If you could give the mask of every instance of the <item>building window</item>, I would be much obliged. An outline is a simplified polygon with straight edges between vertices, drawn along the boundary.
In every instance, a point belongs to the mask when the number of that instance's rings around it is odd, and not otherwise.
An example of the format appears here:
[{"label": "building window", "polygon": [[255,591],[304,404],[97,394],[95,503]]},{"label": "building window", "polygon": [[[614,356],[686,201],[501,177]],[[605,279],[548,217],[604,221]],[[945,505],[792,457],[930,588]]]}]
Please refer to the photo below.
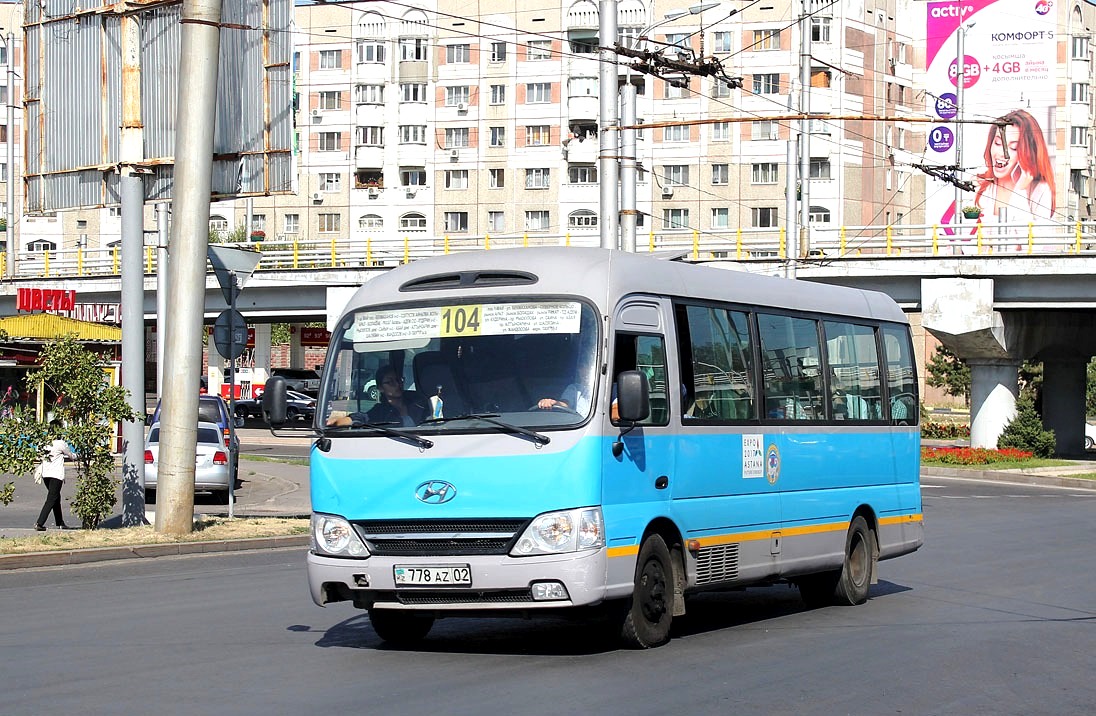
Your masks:
[{"label": "building window", "polygon": [[457,148],[469,146],[469,128],[446,128],[444,136],[446,148]]},{"label": "building window", "polygon": [[778,224],[778,212],[777,207],[755,207],[751,209],[751,225],[756,228],[775,228]]},{"label": "building window", "polygon": [[689,165],[664,165],[663,170],[663,186],[689,186]]},{"label": "building window", "polygon": [[685,142],[689,141],[689,126],[685,125],[672,125],[663,128],[663,141],[668,142]]},{"label": "building window", "polygon": [[726,98],[731,96],[732,85],[730,81],[723,79],[715,79],[713,83],[713,90],[712,97],[717,98]]},{"label": "building window", "polygon": [[714,185],[725,185],[729,184],[729,164],[723,163],[712,164],[712,176],[711,183]]},{"label": "building window", "polygon": [[813,42],[826,43],[831,43],[831,24],[832,18],[827,17],[811,16],[811,38]]},{"label": "building window", "polygon": [[379,126],[358,126],[356,130],[357,145],[362,146],[369,146],[384,147],[384,128]]},{"label": "building window", "polygon": [[751,183],[756,184],[775,184],[778,180],[778,165],[775,163],[752,163]]},{"label": "building window", "polygon": [[446,46],[446,64],[467,63],[471,61],[469,44],[457,44]]},{"label": "building window", "polygon": [[763,29],[753,31],[753,38],[752,49],[757,50],[776,50],[780,49],[780,29]]},{"label": "building window", "polygon": [[445,87],[445,106],[451,107],[456,106],[461,104],[465,105],[469,104],[470,90],[469,86]]},{"label": "building window", "polygon": [[755,121],[751,123],[751,139],[756,140],[773,140],[778,139],[778,125],[776,121],[770,120],[763,120],[759,121]]},{"label": "building window", "polygon": [[665,33],[665,44],[670,47],[688,51],[690,48],[688,43],[689,39],[694,33],[688,33],[681,32],[677,33]]},{"label": "building window", "polygon": [[813,158],[810,161],[810,178],[815,179],[826,180],[831,179],[831,163],[829,158],[821,158],[817,159]]},{"label": "building window", "polygon": [[568,215],[568,229],[579,230],[590,230],[598,228],[598,217],[597,213],[591,210],[577,210]]},{"label": "building window", "polygon": [[505,147],[505,127],[499,126],[493,126],[489,128],[490,140],[489,146],[494,147]]},{"label": "building window", "polygon": [[730,140],[731,122],[718,122],[711,125],[711,140]]},{"label": "building window", "polygon": [[323,192],[338,192],[341,187],[341,174],[332,172],[323,172],[319,174],[319,189]]},{"label": "building window", "polygon": [[490,85],[490,105],[500,105],[505,103],[506,99],[506,85]]},{"label": "building window", "polygon": [[399,171],[400,175],[400,181],[402,186],[426,186],[426,172],[424,167],[400,167]]},{"label": "building window", "polygon": [[495,189],[504,188],[505,184],[505,168],[489,168],[489,188]]},{"label": "building window", "polygon": [[718,52],[731,52],[732,50],[733,35],[731,32],[723,31],[716,31],[713,36],[713,51]]},{"label": "building window", "polygon": [[831,220],[831,212],[827,207],[811,205],[809,211],[809,223],[829,223]]},{"label": "building window", "polygon": [[548,82],[540,82],[536,83],[526,83],[526,104],[549,103],[552,101],[552,85]]},{"label": "building window", "polygon": [[423,103],[427,102],[427,84],[423,83],[400,83],[401,102],[408,103]]},{"label": "building window", "polygon": [[337,132],[320,132],[318,135],[318,151],[341,151],[341,133]]},{"label": "building window", "polygon": [[1089,85],[1086,83],[1071,83],[1071,101],[1077,103],[1087,103],[1089,95]]},{"label": "building window", "polygon": [[546,210],[525,211],[525,223],[524,228],[528,231],[547,231],[550,227],[550,212]]},{"label": "building window", "polygon": [[712,208],[711,221],[711,228],[716,229],[724,229],[729,228],[729,208],[724,207]]},{"label": "building window", "polygon": [[399,140],[401,144],[426,144],[426,125],[399,125]]},{"label": "building window", "polygon": [[337,110],[342,109],[342,91],[321,91],[318,98],[319,102],[319,108],[323,110]]},{"label": "building window", "polygon": [[218,215],[211,215],[209,221],[209,230],[220,232],[228,231],[229,227],[229,223],[225,217]]},{"label": "building window", "polygon": [[332,70],[341,69],[342,65],[341,58],[342,54],[342,50],[320,50],[319,55],[318,70]]},{"label": "building window", "polygon": [[1075,36],[1071,38],[1071,59],[1080,60],[1089,60],[1089,38],[1086,36]]},{"label": "building window", "polygon": [[413,212],[401,216],[399,220],[399,229],[405,231],[425,231],[427,227],[427,222],[426,218],[423,214]]},{"label": "building window", "polygon": [[33,252],[39,252],[54,251],[56,248],[56,243],[43,239],[31,242],[27,247],[27,250]]},{"label": "building window", "polygon": [[778,94],[780,90],[779,86],[780,82],[778,73],[766,73],[762,74],[754,74],[752,77],[753,93],[757,94]]},{"label": "building window", "polygon": [[358,63],[379,63],[383,64],[386,60],[386,44],[382,41],[372,40],[357,42],[357,59]]},{"label": "building window", "polygon": [[665,80],[663,98],[668,100],[677,99],[683,99],[690,96],[688,79]]},{"label": "building window", "polygon": [[322,213],[318,215],[318,229],[320,233],[332,233],[339,232],[341,227],[341,215],[337,213]]},{"label": "building window", "polygon": [[383,220],[381,216],[374,214],[369,214],[359,217],[359,229],[369,230],[382,229],[383,227]]},{"label": "building window", "polygon": [[488,211],[487,218],[488,230],[496,233],[505,231],[505,214],[501,211]]},{"label": "building window", "polygon": [[526,146],[545,146],[550,144],[550,125],[534,125],[526,127]]},{"label": "building window", "polygon": [[359,104],[383,104],[384,100],[384,85],[368,84],[370,85],[357,85],[355,88],[355,101]]},{"label": "building window", "polygon": [[527,50],[526,57],[527,61],[545,61],[550,59],[551,53],[551,40],[532,40],[527,43]]},{"label": "building window", "polygon": [[1087,127],[1083,126],[1072,126],[1070,133],[1070,142],[1072,146],[1087,146]]},{"label": "building window", "polygon": [[574,184],[596,184],[598,175],[597,166],[592,164],[584,165],[576,164],[568,165],[568,182]]},{"label": "building window", "polygon": [[447,189],[454,189],[463,190],[468,188],[468,170],[462,169],[460,170],[446,170],[444,173],[444,187]]},{"label": "building window", "polygon": [[530,168],[525,170],[525,189],[546,189],[550,188],[550,168]]},{"label": "building window", "polygon": [[507,51],[507,44],[504,42],[492,42],[490,46],[490,62],[497,63],[506,61]]},{"label": "building window", "polygon": [[444,230],[447,232],[468,232],[468,213],[462,211],[444,212]]},{"label": "building window", "polygon": [[399,39],[400,61],[427,61],[427,39],[422,37],[404,37]]},{"label": "building window", "polygon": [[668,209],[663,209],[662,224],[663,229],[684,229],[689,227],[689,210],[686,208],[672,208]]},{"label": "building window", "polygon": [[285,233],[290,234],[295,234],[299,232],[300,222],[300,218],[299,214],[293,213],[288,213],[283,216],[283,228]]}]

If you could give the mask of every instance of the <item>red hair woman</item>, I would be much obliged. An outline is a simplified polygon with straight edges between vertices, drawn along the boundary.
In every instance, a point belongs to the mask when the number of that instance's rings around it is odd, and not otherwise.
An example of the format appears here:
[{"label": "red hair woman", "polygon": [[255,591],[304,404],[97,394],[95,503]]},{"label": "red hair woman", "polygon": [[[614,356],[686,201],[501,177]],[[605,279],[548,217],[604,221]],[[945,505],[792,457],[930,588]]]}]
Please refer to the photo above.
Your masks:
[{"label": "red hair woman", "polygon": [[977,176],[979,185],[975,197],[975,203],[983,209],[983,214],[996,219],[999,223],[1018,224],[1050,221],[1056,206],[1054,174],[1044,135],[1036,119],[1025,110],[1015,110],[1000,118],[989,130],[984,155],[987,169]]}]

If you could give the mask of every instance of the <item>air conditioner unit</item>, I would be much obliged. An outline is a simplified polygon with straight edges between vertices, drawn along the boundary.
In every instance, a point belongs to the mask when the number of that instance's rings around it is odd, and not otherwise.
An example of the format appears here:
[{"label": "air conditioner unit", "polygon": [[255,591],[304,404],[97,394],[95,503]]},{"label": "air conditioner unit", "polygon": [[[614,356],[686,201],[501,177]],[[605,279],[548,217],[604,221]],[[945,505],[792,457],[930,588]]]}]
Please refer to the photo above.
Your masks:
[{"label": "air conditioner unit", "polygon": [[458,103],[456,107],[458,112],[462,113],[467,111],[467,105],[464,103]]},{"label": "air conditioner unit", "polygon": [[459,149],[451,149],[449,155],[451,161],[456,161],[459,157]]},{"label": "air conditioner unit", "polygon": [[311,110],[311,115],[314,117],[319,117],[321,113],[320,109],[316,108]]},{"label": "air conditioner unit", "polygon": [[674,193],[672,187],[668,186],[664,186],[662,189],[662,198],[667,199],[672,198]]},{"label": "air conditioner unit", "polygon": [[317,192],[312,195],[312,199],[314,202],[318,202],[322,201],[323,198],[321,193]]},{"label": "air conditioner unit", "polygon": [[418,191],[413,187],[407,187],[406,192],[406,198],[411,199],[415,197]]},{"label": "air conditioner unit", "polygon": [[375,198],[379,196],[379,189],[376,187],[368,187],[368,196],[371,198]]}]

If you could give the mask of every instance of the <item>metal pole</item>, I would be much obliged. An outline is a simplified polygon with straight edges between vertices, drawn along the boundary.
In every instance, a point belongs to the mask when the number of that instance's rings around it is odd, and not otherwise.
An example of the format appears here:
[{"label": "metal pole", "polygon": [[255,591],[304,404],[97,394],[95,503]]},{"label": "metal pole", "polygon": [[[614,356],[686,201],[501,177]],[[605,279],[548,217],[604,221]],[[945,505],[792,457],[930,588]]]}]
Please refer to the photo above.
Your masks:
[{"label": "metal pole", "polygon": [[122,263],[121,268],[121,318],[122,338],[121,351],[122,363],[121,372],[122,384],[128,393],[131,406],[139,418],[122,424],[123,450],[122,526],[135,526],[144,523],[144,417],[146,409],[144,378],[145,357],[144,342],[143,209],[144,201],[143,180],[133,173],[124,173],[120,178]]},{"label": "metal pole", "polygon": [[14,50],[14,34],[10,31],[6,37],[7,63],[7,85],[9,94],[6,108],[7,136],[6,148],[7,152],[6,205],[5,217],[6,221],[5,235],[6,239],[6,258],[7,274],[9,278],[15,276],[16,260],[17,251],[15,245],[14,231],[15,217],[14,205],[15,199],[14,185],[16,180],[14,149],[14,108],[15,98],[13,94],[15,85]]},{"label": "metal pole", "polygon": [[601,248],[616,249],[619,244],[618,163],[619,141],[618,132],[608,129],[617,126],[618,77],[615,54],[612,49],[617,40],[617,0],[599,0],[599,38],[600,52],[599,87],[600,113],[599,148],[600,216],[599,220]]},{"label": "metal pole", "polygon": [[[961,23],[958,28],[957,39],[957,74],[956,78],[957,118],[955,137],[955,170],[953,177],[958,180],[962,172],[963,159],[962,147],[964,107],[965,63],[965,37],[966,29]],[[962,190],[956,185],[954,191],[954,205],[953,224],[962,223]]]},{"label": "metal pole", "polygon": [[[793,130],[789,135],[786,149],[785,216],[786,232],[788,237],[796,236],[798,220],[797,207],[797,184],[796,180],[797,172],[797,139],[796,134]],[[785,276],[792,279],[796,278],[797,265],[795,260],[789,260],[785,269]],[[789,106],[792,101],[791,94],[789,94]]]},{"label": "metal pole", "polygon": [[174,313],[166,334],[165,370],[158,477],[158,501],[155,526],[157,531],[184,535],[193,529],[194,461],[197,434],[199,375],[202,363],[202,332],[205,294],[209,206],[210,200],[221,7],[221,0],[184,0],[181,13],[180,77],[187,78],[179,87],[172,233],[172,257],[169,269],[168,303]]},{"label": "metal pole", "polygon": [[[620,225],[622,250],[635,253],[636,249],[636,237],[638,214],[636,205],[638,176],[637,167],[637,150],[636,131],[632,129],[621,129],[621,139],[620,198],[621,202]],[[621,90],[621,125],[625,127],[635,126],[637,119],[637,89],[631,82],[631,71],[629,66],[624,84]]]},{"label": "metal pole", "polygon": [[156,376],[156,396],[162,395],[163,385],[165,350],[165,338],[167,327],[168,271],[169,259],[168,240],[169,236],[168,211],[168,203],[162,202],[156,206],[158,235],[157,242],[157,287],[156,302],[157,308],[156,331],[157,338],[156,347],[156,359],[157,363]]},{"label": "metal pole", "polygon": [[[800,83],[799,110],[800,114],[799,151],[800,194],[798,235],[798,258],[805,259],[810,253],[809,219],[810,145],[810,128],[808,116],[810,111],[810,95],[811,39],[808,0],[803,0],[801,20],[799,24],[800,36]],[[795,240],[792,235],[788,235],[788,242]]]},{"label": "metal pole", "polygon": [[[228,504],[228,518],[234,518],[234,488],[237,459],[237,451],[232,448],[237,442],[235,423],[236,409],[235,388],[236,374],[235,325],[234,321],[230,321],[228,358],[229,364],[229,421],[228,470],[229,475]],[[229,271],[230,287],[230,316],[234,318],[236,314],[237,294],[239,290],[236,271]]]}]

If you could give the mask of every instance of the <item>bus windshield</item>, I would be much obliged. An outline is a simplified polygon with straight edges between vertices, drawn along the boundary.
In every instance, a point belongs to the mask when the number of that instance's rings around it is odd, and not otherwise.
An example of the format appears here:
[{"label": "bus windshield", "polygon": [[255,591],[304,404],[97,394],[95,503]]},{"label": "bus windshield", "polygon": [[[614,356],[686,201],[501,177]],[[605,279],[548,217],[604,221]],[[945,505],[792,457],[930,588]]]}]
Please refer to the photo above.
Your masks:
[{"label": "bus windshield", "polygon": [[490,300],[479,303],[451,301],[392,308],[358,310],[347,315],[334,333],[319,404],[322,425],[329,428],[376,425],[418,432],[496,431],[508,426],[532,429],[572,426],[584,422],[591,413],[597,361],[598,325],[593,308],[578,300]]}]

